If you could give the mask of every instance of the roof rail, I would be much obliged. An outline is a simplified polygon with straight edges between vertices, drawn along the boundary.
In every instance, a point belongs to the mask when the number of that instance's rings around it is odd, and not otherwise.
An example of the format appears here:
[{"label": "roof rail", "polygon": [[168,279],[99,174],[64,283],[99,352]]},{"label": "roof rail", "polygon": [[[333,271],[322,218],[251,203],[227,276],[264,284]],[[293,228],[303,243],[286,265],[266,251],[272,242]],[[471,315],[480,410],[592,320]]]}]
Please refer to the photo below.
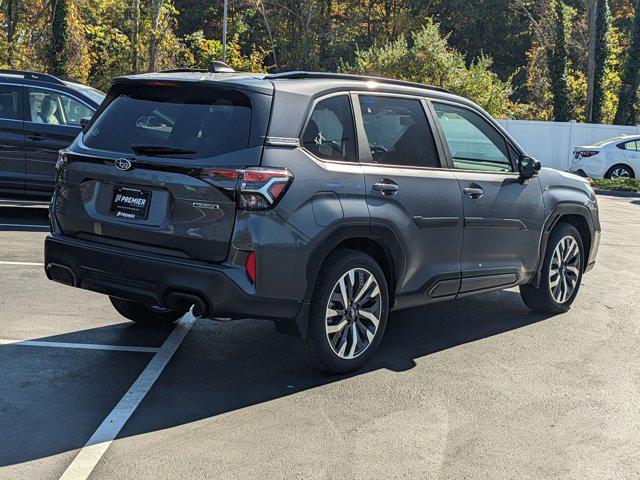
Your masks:
[{"label": "roof rail", "polygon": [[12,75],[21,75],[24,79],[34,80],[61,85],[65,85],[64,81],[54,76],[42,73],[23,70],[9,69],[0,69],[0,76],[7,74]]},{"label": "roof rail", "polygon": [[408,81],[378,77],[361,75],[334,73],[299,71],[286,72],[266,75],[263,79],[271,79],[275,80],[280,79],[335,79],[359,81],[371,81],[379,83],[411,87],[424,89],[446,93],[452,93],[445,88]]}]

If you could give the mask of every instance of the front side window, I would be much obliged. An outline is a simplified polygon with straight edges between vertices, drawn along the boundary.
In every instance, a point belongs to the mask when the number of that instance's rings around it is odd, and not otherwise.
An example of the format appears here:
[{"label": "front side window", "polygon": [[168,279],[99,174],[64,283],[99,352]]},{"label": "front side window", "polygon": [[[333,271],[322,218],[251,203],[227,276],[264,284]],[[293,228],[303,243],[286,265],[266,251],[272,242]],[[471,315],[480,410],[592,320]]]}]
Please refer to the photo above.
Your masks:
[{"label": "front side window", "polygon": [[364,126],[374,163],[401,166],[439,167],[440,164],[434,138],[421,102],[420,100],[385,96],[361,95],[359,100]]},{"label": "front side window", "polygon": [[82,118],[93,116],[93,110],[77,100],[69,96],[62,93],[43,89],[29,88],[27,91],[28,107],[26,116],[26,120],[35,123],[69,126],[80,126],[80,122]]},{"label": "front side window", "polygon": [[20,108],[19,87],[10,85],[0,85],[0,119],[20,120]]},{"label": "front side window", "polygon": [[125,83],[115,85],[104,102],[100,113],[83,136],[84,144],[91,148],[128,153],[135,152],[145,154],[151,152],[166,154],[176,158],[209,158],[247,148],[249,144],[252,113],[251,101],[244,93],[232,89],[174,84],[169,83],[165,85],[149,85],[141,83]]},{"label": "front side window", "polygon": [[448,104],[433,103],[453,160],[454,168],[461,169],[491,172],[512,172],[513,168],[507,143],[497,130],[478,114],[467,109]]},{"label": "front side window", "polygon": [[348,95],[338,95],[321,100],[315,107],[303,134],[302,142],[304,147],[313,154],[322,159],[346,161],[356,161],[355,137],[352,112]]}]

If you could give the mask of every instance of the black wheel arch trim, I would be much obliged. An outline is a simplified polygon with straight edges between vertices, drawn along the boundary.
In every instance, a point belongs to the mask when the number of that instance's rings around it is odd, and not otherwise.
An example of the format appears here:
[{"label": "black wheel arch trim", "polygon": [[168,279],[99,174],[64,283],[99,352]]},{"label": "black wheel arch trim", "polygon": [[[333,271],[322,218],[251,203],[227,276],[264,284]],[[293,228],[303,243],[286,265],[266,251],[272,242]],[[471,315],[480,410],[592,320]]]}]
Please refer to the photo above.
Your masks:
[{"label": "black wheel arch trim", "polygon": [[[593,218],[587,206],[580,203],[567,202],[556,205],[547,217],[544,224],[539,249],[539,255],[534,277],[532,281],[537,288],[540,283],[541,273],[543,266],[549,236],[551,232],[563,216],[570,215],[579,215],[584,218],[588,226],[590,235],[592,241],[596,230]],[[586,252],[585,265],[587,264],[591,252]]]}]

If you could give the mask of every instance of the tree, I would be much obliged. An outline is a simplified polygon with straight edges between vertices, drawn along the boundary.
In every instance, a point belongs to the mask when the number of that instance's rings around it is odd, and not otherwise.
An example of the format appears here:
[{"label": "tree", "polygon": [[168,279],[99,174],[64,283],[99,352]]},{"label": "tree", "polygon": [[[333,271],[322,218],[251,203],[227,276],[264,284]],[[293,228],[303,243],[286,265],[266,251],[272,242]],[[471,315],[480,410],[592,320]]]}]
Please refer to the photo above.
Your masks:
[{"label": "tree", "polygon": [[598,0],[584,0],[587,13],[588,44],[587,46],[587,72],[586,76],[587,86],[587,93],[585,109],[585,115],[588,122],[592,118],[595,81],[596,59],[596,49],[597,37],[596,33],[597,15],[597,6]]},{"label": "tree", "polygon": [[608,36],[610,25],[610,12],[608,0],[598,0],[595,31],[596,35],[595,48],[595,54],[593,84],[593,95],[592,106],[590,116],[588,110],[586,121],[593,123],[601,123],[603,114],[604,93],[604,82],[606,70],[606,65],[610,50],[608,44]]},{"label": "tree", "polygon": [[357,51],[353,64],[342,65],[341,70],[346,72],[402,79],[444,87],[455,93],[472,99],[491,114],[497,116],[510,116],[515,106],[509,99],[512,92],[511,86],[508,82],[504,82],[491,70],[492,60],[485,55],[476,59],[467,67],[464,55],[450,47],[447,36],[441,36],[438,24],[428,20],[426,25],[410,37],[412,48],[404,38],[365,50]]},{"label": "tree", "polygon": [[163,0],[152,0],[152,12],[151,27],[149,47],[149,71],[156,71],[156,65],[158,45],[158,41],[160,36],[159,28],[159,23],[162,11],[163,4]]},{"label": "tree", "polygon": [[60,76],[67,76],[68,72],[67,65],[67,52],[68,30],[67,14],[68,12],[67,0],[52,0],[52,11],[51,34],[50,52],[49,53],[50,71],[53,75]]},{"label": "tree", "polygon": [[571,120],[572,112],[569,95],[567,80],[567,54],[565,34],[564,4],[561,0],[557,0],[555,4],[555,45],[547,47],[547,62],[553,98],[553,112],[555,121],[567,121]]},{"label": "tree", "polygon": [[131,69],[133,73],[138,73],[138,53],[139,31],[139,25],[140,9],[139,0],[131,0],[131,5]]},{"label": "tree", "polygon": [[630,44],[627,50],[627,55],[625,60],[622,78],[622,82],[619,93],[619,102],[614,121],[615,124],[622,125],[632,125],[636,124],[638,104],[638,89],[640,82],[640,4],[636,3]]}]

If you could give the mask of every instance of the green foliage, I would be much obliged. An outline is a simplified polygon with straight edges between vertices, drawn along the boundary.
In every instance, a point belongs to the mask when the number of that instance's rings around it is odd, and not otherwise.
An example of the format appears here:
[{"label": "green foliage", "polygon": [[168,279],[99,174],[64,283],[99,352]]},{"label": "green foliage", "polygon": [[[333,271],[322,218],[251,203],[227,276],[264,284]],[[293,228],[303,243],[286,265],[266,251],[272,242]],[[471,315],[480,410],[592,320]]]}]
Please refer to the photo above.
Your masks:
[{"label": "green foliage", "polygon": [[464,56],[450,47],[447,36],[441,36],[439,25],[429,20],[423,28],[411,36],[412,48],[404,38],[365,50],[358,50],[353,64],[341,66],[341,71],[370,75],[396,78],[430,84],[446,88],[455,93],[472,99],[491,114],[497,116],[507,116],[512,113],[514,105],[508,100],[512,90],[510,84],[499,79],[496,73],[491,71],[492,61],[489,57],[484,55],[473,61],[467,66]]},{"label": "green foliage", "polygon": [[606,64],[610,53],[608,39],[608,34],[611,21],[608,0],[597,0],[596,21],[595,69],[594,74],[594,86],[592,116],[589,120],[593,123],[601,123],[603,116],[603,110],[605,98],[605,86]]},{"label": "green foliage", "polygon": [[561,0],[557,0],[555,6],[555,45],[547,47],[547,64],[549,72],[550,83],[553,97],[553,115],[555,121],[568,121],[572,119],[572,110],[569,95],[567,76],[567,53],[565,33],[564,4]]},{"label": "green foliage", "polygon": [[590,183],[594,189],[618,191],[629,192],[640,192],[640,179],[622,178],[618,178],[616,179],[591,179]]},{"label": "green foliage", "polygon": [[67,0],[51,0],[53,13],[52,14],[51,32],[50,53],[50,65],[51,73],[58,76],[67,76],[68,72],[67,57],[68,25],[67,16],[68,11],[67,6]]},{"label": "green foliage", "polygon": [[627,54],[622,75],[622,83],[620,89],[618,107],[614,121],[615,124],[626,125],[632,125],[636,123],[638,106],[638,88],[640,84],[640,5],[636,5],[636,8],[633,23],[630,45],[627,50]]}]

